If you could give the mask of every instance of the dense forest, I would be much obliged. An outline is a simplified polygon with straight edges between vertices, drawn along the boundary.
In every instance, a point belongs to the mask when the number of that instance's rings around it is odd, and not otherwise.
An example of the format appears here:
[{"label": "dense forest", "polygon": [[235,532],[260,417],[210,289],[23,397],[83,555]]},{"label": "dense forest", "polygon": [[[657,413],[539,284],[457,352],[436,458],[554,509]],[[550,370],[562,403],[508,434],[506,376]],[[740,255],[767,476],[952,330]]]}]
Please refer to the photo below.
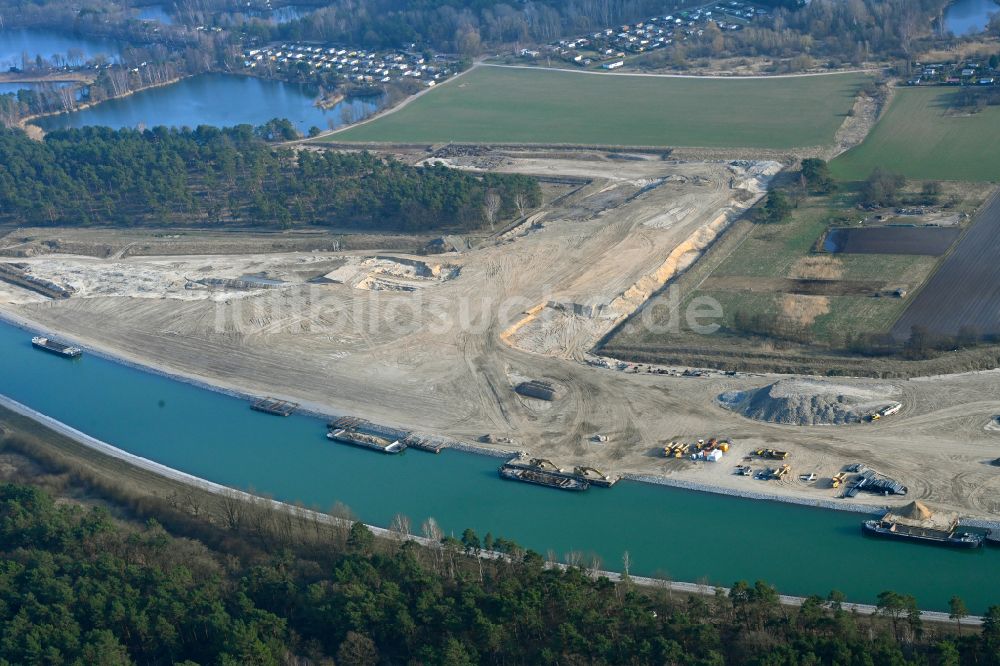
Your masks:
[{"label": "dense forest", "polygon": [[536,179],[519,175],[487,174],[475,175],[441,166],[413,167],[371,154],[287,149],[269,145],[268,139],[289,139],[295,132],[286,121],[273,121],[261,127],[174,129],[159,127],[143,131],[90,128],[55,131],[47,134],[43,142],[33,141],[19,130],[0,130],[0,220],[31,225],[85,225],[216,224],[290,227],[298,224],[375,231],[387,230],[417,232],[447,229],[471,230],[485,227],[539,205],[542,196]]},{"label": "dense forest", "polygon": [[[410,44],[470,56],[477,56],[485,45],[527,45],[579,34],[703,4],[701,0],[575,0],[568,2],[553,0],[516,1],[504,0],[423,0],[416,2],[405,0],[343,0],[322,6],[307,16],[284,25],[272,26],[259,22],[243,27],[248,33],[262,40],[282,39],[331,41],[377,48],[395,48]],[[756,4],[795,9],[803,4],[797,0],[763,0]]]},{"label": "dense forest", "polygon": [[[460,539],[445,537],[436,549],[398,540],[377,540],[360,522],[347,529],[317,527],[311,548],[258,540],[248,515],[228,526],[234,537],[211,548],[194,539],[174,537],[154,519],[140,526],[115,520],[107,510],[58,501],[35,486],[0,483],[0,664],[281,664],[294,663],[353,665],[400,664],[822,664],[1000,664],[1000,607],[989,608],[982,631],[960,627],[964,606],[954,598],[955,627],[923,625],[912,597],[886,592],[879,595],[880,617],[867,618],[841,609],[841,594],[811,598],[799,609],[780,606],[776,590],[765,583],[739,583],[703,598],[613,583],[580,567],[547,568],[542,557],[508,542],[466,531]],[[479,561],[475,553],[487,547],[506,551],[507,558]]]}]

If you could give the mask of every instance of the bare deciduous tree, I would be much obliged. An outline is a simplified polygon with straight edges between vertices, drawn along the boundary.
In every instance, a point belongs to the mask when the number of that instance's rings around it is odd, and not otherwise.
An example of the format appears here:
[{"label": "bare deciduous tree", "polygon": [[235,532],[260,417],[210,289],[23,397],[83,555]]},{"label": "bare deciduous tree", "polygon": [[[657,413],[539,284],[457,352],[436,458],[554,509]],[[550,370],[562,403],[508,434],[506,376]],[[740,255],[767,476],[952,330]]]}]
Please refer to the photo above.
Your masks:
[{"label": "bare deciduous tree", "polygon": [[514,203],[518,211],[519,217],[523,217],[528,206],[528,202],[526,194],[522,192],[518,192],[515,196]]},{"label": "bare deciduous tree", "polygon": [[405,540],[411,533],[411,522],[409,517],[401,513],[395,515],[390,525],[390,529],[399,539],[401,541]]},{"label": "bare deciduous tree", "polygon": [[501,197],[493,190],[489,190],[484,194],[483,212],[484,218],[489,225],[492,231],[495,225],[496,217],[501,205]]}]

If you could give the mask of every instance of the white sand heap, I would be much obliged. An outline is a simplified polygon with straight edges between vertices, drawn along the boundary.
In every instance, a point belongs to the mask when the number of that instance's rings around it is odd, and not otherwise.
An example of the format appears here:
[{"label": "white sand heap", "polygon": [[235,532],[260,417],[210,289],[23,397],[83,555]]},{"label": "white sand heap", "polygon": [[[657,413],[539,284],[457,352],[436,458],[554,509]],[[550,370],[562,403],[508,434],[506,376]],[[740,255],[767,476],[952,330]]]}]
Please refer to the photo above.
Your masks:
[{"label": "white sand heap", "polygon": [[839,425],[859,422],[869,414],[894,403],[891,397],[898,391],[893,385],[872,383],[846,385],[806,379],[786,379],[757,389],[726,392],[719,396],[719,402],[724,406],[749,418],[762,421],[799,425]]}]

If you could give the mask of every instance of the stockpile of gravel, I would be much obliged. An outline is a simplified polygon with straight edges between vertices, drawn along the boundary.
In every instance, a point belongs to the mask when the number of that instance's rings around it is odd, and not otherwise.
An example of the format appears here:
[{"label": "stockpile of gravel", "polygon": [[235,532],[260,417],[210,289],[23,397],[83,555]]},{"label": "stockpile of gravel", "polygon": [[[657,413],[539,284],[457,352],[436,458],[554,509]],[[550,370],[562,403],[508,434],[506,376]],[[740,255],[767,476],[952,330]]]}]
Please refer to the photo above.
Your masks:
[{"label": "stockpile of gravel", "polygon": [[897,392],[893,385],[872,383],[853,385],[835,384],[818,380],[786,379],[757,389],[726,392],[719,396],[720,404],[749,418],[767,422],[800,425],[839,425],[859,422],[867,415],[883,407],[893,404],[892,396]]}]

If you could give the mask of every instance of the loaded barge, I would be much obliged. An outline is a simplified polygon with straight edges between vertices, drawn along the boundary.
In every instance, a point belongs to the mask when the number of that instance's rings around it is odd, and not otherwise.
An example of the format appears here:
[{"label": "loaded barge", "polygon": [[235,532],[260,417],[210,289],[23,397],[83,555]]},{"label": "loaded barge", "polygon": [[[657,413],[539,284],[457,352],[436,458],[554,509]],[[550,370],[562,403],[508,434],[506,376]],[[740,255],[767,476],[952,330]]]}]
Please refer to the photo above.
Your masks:
[{"label": "loaded barge", "polygon": [[327,437],[331,440],[381,452],[388,454],[399,454],[407,448],[406,444],[399,440],[390,440],[380,437],[348,429],[337,429],[328,432]]},{"label": "loaded barge", "polygon": [[[344,416],[328,423],[327,427],[330,432],[342,431],[351,435],[357,435],[363,438],[370,437],[390,443],[399,443],[402,447],[397,451],[386,451],[377,446],[373,447],[350,441],[345,442],[389,453],[397,453],[407,448],[412,448],[437,454],[446,448],[446,443],[439,438],[414,433],[373,423],[357,417]],[[331,439],[344,440],[335,438],[327,434]]]},{"label": "loaded barge", "polygon": [[501,478],[520,481],[563,490],[580,491],[588,490],[590,483],[584,480],[525,466],[507,463],[499,468],[499,474]]},{"label": "loaded barge", "polygon": [[959,531],[959,520],[956,514],[934,514],[920,502],[913,502],[896,512],[888,512],[880,519],[865,520],[862,524],[862,532],[866,535],[966,549],[972,549],[982,547],[987,535],[970,532]]},{"label": "loaded barge", "polygon": [[572,472],[561,469],[549,460],[540,458],[534,458],[522,463],[517,459],[511,460],[500,468],[499,473],[504,478],[523,481],[568,490],[586,490],[591,486],[610,487],[616,483],[620,477],[608,475],[592,467],[579,466],[574,468]]},{"label": "loaded barge", "polygon": [[82,349],[61,343],[42,336],[36,336],[32,338],[32,345],[37,348],[67,358],[76,358],[82,356]]}]

